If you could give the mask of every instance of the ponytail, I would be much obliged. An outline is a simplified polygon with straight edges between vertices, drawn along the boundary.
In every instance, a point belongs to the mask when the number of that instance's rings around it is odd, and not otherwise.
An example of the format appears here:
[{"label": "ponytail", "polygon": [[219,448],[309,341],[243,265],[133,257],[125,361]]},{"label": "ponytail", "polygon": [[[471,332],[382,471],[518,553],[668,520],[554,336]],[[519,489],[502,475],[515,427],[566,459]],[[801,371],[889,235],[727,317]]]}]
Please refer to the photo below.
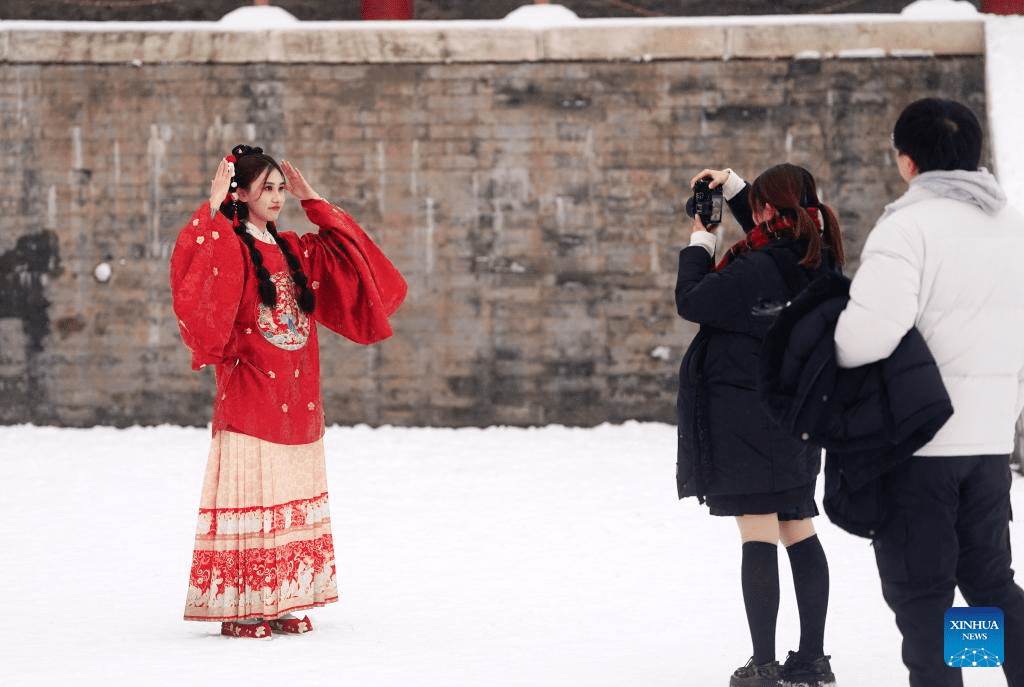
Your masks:
[{"label": "ponytail", "polygon": [[808,247],[799,264],[812,269],[818,268],[826,251],[830,251],[840,267],[845,264],[845,256],[839,224],[834,211],[828,206],[815,199],[809,207],[800,206],[780,210],[781,216],[791,215],[795,230],[795,238],[802,238],[808,241]]},{"label": "ponytail", "polygon": [[842,237],[838,220],[833,210],[828,205],[820,204],[819,207],[822,214],[824,239],[827,247],[831,251],[839,266],[845,266],[845,254]]}]

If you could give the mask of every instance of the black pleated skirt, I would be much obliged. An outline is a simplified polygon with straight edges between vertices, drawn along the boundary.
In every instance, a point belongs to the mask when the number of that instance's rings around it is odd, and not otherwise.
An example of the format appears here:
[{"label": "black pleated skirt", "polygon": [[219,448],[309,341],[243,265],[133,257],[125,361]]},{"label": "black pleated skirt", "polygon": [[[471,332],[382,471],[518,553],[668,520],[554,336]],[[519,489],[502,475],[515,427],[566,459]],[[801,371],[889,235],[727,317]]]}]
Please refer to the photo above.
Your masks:
[{"label": "black pleated skirt", "polygon": [[814,499],[815,481],[809,484],[777,492],[751,494],[706,495],[705,500],[713,516],[733,516],[777,513],[779,520],[797,520],[817,516],[819,512]]}]

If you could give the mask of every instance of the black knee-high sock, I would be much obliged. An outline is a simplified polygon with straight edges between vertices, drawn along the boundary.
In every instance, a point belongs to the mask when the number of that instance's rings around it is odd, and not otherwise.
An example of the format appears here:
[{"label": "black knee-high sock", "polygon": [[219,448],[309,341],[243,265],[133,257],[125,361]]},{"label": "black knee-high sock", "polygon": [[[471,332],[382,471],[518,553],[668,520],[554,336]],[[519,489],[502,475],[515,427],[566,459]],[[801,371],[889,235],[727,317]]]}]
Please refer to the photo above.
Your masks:
[{"label": "black knee-high sock", "polygon": [[826,556],[816,534],[787,548],[794,580],[794,585],[800,621],[800,638],[799,653],[809,658],[815,658],[824,654],[823,641],[829,594],[829,570]]},{"label": "black knee-high sock", "polygon": [[744,602],[753,645],[753,658],[755,664],[760,665],[775,660],[775,650],[776,628],[780,598],[777,545],[772,543],[753,541],[743,543],[742,554],[741,577]]}]

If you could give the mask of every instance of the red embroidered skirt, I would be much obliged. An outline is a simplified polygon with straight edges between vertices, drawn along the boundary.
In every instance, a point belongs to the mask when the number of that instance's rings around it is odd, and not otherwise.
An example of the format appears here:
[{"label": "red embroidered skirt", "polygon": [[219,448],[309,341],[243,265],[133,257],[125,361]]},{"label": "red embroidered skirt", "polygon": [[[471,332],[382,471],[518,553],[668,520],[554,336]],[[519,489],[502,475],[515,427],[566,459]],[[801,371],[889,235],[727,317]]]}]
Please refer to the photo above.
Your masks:
[{"label": "red embroidered skirt", "polygon": [[214,621],[278,617],[287,613],[337,601],[338,597],[326,478],[325,459],[322,440],[302,445],[283,445],[224,430],[214,435],[204,480],[185,613],[185,620]]}]

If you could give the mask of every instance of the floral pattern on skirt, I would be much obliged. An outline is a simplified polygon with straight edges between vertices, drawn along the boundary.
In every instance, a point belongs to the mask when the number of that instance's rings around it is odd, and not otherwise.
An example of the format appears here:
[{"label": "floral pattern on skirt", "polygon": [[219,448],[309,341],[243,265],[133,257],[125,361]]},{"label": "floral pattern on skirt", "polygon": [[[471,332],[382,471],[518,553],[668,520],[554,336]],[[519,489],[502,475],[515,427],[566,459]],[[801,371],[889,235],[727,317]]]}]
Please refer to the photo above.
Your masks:
[{"label": "floral pattern on skirt", "polygon": [[214,436],[204,480],[184,619],[218,621],[278,617],[287,613],[337,601],[338,595],[322,441],[295,446],[277,444],[245,435],[223,431]]}]

